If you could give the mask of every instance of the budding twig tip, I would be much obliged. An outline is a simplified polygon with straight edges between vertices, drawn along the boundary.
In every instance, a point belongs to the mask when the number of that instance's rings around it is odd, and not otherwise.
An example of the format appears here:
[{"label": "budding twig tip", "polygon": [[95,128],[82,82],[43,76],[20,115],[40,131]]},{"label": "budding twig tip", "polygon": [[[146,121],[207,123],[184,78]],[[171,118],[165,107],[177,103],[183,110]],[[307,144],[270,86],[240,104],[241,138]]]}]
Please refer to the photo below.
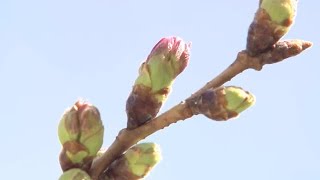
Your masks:
[{"label": "budding twig tip", "polygon": [[302,49],[304,50],[309,48],[313,46],[313,43],[310,41],[303,41],[302,44]]}]

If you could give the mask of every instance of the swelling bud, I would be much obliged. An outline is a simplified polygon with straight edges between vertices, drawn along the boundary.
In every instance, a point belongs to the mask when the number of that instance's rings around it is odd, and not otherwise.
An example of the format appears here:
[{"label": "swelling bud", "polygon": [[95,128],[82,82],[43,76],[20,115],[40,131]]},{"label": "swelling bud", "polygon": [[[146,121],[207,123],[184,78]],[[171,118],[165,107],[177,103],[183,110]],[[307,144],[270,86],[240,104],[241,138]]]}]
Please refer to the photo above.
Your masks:
[{"label": "swelling bud", "polygon": [[126,103],[127,123],[127,129],[133,129],[145,123],[155,117],[159,111],[162,105],[166,100],[176,77],[185,69],[188,63],[189,59],[190,43],[185,43],[180,37],[167,37],[161,39],[154,47],[147,58],[146,62],[143,62],[139,70],[139,74],[135,82],[131,93],[128,98]]},{"label": "swelling bud", "polygon": [[209,118],[217,121],[226,120],[236,117],[243,111],[255,104],[255,97],[250,93],[246,91],[239,87],[231,86],[221,87],[214,89],[210,89],[201,94],[200,96],[187,100],[187,102],[192,111],[194,115],[198,114],[202,114]]},{"label": "swelling bud", "polygon": [[132,147],[114,162],[111,165],[105,174],[110,180],[139,180],[145,178],[158,162],[159,163],[162,158],[159,146],[153,143],[142,143]]},{"label": "swelling bud", "polygon": [[65,111],[60,121],[58,128],[58,134],[60,142],[63,147],[62,151],[60,155],[60,164],[63,170],[65,170],[76,167],[86,168],[90,168],[91,163],[96,154],[102,146],[103,140],[103,135],[104,129],[98,109],[92,105],[88,103],[80,101],[77,101],[72,107]]},{"label": "swelling bud", "polygon": [[255,15],[254,19],[249,28],[247,40],[247,51],[253,56],[266,51],[273,47],[274,44],[278,42],[280,38],[286,34],[289,30],[293,23],[296,15],[297,5],[297,0],[260,0],[259,7]]},{"label": "swelling bud", "polygon": [[80,169],[76,168],[75,168],[64,172],[60,177],[59,180],[91,180],[90,176],[84,171]]}]

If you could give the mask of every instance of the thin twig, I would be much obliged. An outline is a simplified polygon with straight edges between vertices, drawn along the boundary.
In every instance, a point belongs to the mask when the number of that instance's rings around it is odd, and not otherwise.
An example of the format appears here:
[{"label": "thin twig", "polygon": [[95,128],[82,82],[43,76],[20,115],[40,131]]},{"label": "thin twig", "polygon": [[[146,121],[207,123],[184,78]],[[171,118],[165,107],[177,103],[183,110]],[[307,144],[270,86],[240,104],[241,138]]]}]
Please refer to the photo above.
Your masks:
[{"label": "thin twig", "polygon": [[[192,111],[185,102],[182,102],[145,124],[135,129],[131,130],[124,129],[120,131],[116,139],[107,150],[100,158],[93,162],[90,172],[90,174],[93,180],[98,180],[101,173],[109,167],[109,165],[128,149],[135,144],[153,133],[181,120],[189,118],[193,116]],[[199,95],[211,88],[215,88],[220,86],[245,70],[250,69],[261,70],[264,65],[279,62],[289,57],[294,56],[300,53],[304,50],[310,47],[313,43],[300,40],[294,40],[292,41],[286,41],[277,43],[272,49],[255,57],[250,57],[246,51],[239,52],[235,61],[220,74],[209,82],[203,87],[189,97],[188,99]]]}]

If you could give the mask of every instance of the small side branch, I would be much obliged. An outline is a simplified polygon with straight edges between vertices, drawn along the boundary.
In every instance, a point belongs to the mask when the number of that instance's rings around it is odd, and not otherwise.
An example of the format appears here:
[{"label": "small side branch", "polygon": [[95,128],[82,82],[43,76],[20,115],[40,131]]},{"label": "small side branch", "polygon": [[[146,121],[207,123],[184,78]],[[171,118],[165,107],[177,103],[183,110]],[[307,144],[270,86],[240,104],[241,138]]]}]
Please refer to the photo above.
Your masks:
[{"label": "small side branch", "polygon": [[[124,129],[120,131],[114,142],[100,158],[94,161],[90,171],[90,174],[93,180],[98,180],[100,175],[109,167],[111,163],[132,146],[141,140],[154,133],[178,121],[187,119],[193,116],[193,114],[190,108],[185,102],[182,102],[145,124],[133,130]],[[220,74],[205,85],[196,92],[191,95],[188,99],[201,95],[202,93],[211,88],[216,88],[231,80],[234,77],[247,69],[261,70],[265,64],[273,64],[293,56],[297,55],[306,49],[312,46],[311,42],[300,40],[293,40],[289,41],[277,42],[271,49],[254,57],[249,55],[245,50],[238,53],[236,60]]]}]

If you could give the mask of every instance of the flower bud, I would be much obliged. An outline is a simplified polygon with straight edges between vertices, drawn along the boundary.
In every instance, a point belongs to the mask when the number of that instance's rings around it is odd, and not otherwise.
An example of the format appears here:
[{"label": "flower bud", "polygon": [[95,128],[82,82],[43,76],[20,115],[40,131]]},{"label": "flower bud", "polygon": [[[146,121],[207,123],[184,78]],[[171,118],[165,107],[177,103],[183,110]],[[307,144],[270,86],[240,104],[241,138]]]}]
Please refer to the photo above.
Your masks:
[{"label": "flower bud", "polygon": [[111,180],[125,179],[136,180],[142,179],[148,175],[151,170],[161,159],[161,155],[159,146],[153,143],[141,143],[131,148],[124,154],[111,164],[110,168],[104,174]]},{"label": "flower bud", "polygon": [[104,130],[98,109],[92,105],[81,101],[77,101],[74,106],[73,106],[65,112],[59,124],[58,129],[58,133],[59,139],[63,147],[63,149],[60,155],[60,164],[63,170],[65,170],[76,167],[86,168],[90,168],[91,163],[96,154],[101,147],[103,140],[103,134]]},{"label": "flower bud", "polygon": [[214,89],[210,89],[200,95],[200,96],[187,100],[189,106],[195,115],[198,114],[202,114],[211,119],[219,121],[223,120],[227,120],[231,118],[236,117],[243,111],[251,106],[255,103],[255,97],[249,92],[245,91],[241,88],[233,86],[228,86],[226,87],[221,87]]},{"label": "flower bud", "polygon": [[156,116],[164,102],[167,98],[174,80],[187,66],[189,59],[189,55],[190,43],[185,43],[180,37],[168,37],[160,40],[152,50],[145,62],[143,62],[139,70],[139,75],[135,82],[133,89],[127,100],[126,109],[128,120],[127,126],[129,129],[133,129],[150,120]]},{"label": "flower bud", "polygon": [[89,153],[86,147],[78,142],[76,141],[69,141],[63,144],[63,148],[61,152],[59,157],[60,165],[63,171],[65,171],[72,168],[80,168],[85,170],[89,170],[90,169],[93,157],[88,155],[90,154]]},{"label": "flower bud", "polygon": [[64,172],[60,177],[59,180],[91,180],[90,176],[84,171],[80,169],[76,168],[75,168]]},{"label": "flower bud", "polygon": [[255,15],[255,17],[249,28],[247,40],[247,49],[250,55],[254,56],[267,50],[271,48],[274,44],[278,42],[280,38],[286,34],[289,30],[293,23],[296,15],[297,4],[297,0],[260,0],[259,7]]},{"label": "flower bud", "polygon": [[102,145],[103,141],[104,132],[104,128],[101,119],[99,110],[95,107],[91,105],[88,104],[80,110],[78,115],[80,124],[81,135],[79,137],[79,142],[85,146],[86,146],[89,151],[89,155],[91,156],[95,156],[96,154],[100,149]]}]

